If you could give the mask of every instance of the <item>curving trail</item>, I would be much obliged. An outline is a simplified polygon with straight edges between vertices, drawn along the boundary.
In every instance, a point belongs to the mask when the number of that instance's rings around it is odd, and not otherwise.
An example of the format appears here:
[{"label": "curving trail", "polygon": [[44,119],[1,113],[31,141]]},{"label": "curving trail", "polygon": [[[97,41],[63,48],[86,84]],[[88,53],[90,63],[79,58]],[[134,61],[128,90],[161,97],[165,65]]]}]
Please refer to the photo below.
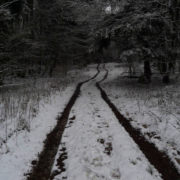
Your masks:
[{"label": "curving trail", "polygon": [[97,67],[97,72],[94,77],[86,81],[79,83],[74,93],[64,111],[62,115],[58,120],[58,124],[54,129],[47,137],[45,143],[43,152],[40,154],[38,162],[34,162],[34,166],[27,179],[30,180],[65,180],[63,179],[72,180],[163,180],[179,180],[179,174],[166,155],[158,151],[154,145],[146,141],[146,140],[137,129],[134,129],[124,117],[119,113],[117,109],[109,99],[104,90],[101,88],[100,83],[108,77],[108,70],[102,65]]},{"label": "curving trail", "polygon": [[106,71],[101,66],[100,73],[95,80],[90,81],[83,86],[81,91],[81,95],[77,100],[71,111],[69,120],[60,143],[60,145],[52,171],[51,179],[58,180],[68,179],[69,180],[142,180],[162,180],[156,169],[152,166],[136,144],[119,122],[107,104],[101,97],[100,92],[96,86],[96,82],[101,81],[107,77]]}]

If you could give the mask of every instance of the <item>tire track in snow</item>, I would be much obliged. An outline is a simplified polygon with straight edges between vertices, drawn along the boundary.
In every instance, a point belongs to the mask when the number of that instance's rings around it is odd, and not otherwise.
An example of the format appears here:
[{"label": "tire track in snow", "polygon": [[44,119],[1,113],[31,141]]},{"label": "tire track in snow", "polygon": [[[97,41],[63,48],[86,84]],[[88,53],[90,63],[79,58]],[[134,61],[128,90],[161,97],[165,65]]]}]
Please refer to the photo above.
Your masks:
[{"label": "tire track in snow", "polygon": [[48,180],[50,177],[51,171],[54,161],[56,155],[58,150],[59,144],[61,141],[62,135],[64,131],[65,127],[67,123],[70,112],[75,102],[80,94],[81,86],[91,80],[96,78],[98,75],[100,71],[99,68],[99,64],[97,67],[97,73],[91,78],[78,84],[74,93],[70,99],[61,116],[61,117],[58,118],[57,124],[52,131],[48,134],[46,139],[44,143],[44,147],[42,151],[39,156],[37,161],[33,161],[32,164],[33,165],[32,169],[30,173],[26,174],[27,178],[27,180]]},{"label": "tire track in snow", "polygon": [[[72,124],[70,118],[62,138],[61,144],[51,173],[57,172],[52,179],[57,180],[67,179],[68,180],[141,180],[139,179],[148,180],[159,180],[161,179],[158,173],[147,160],[136,144],[125,130],[119,123],[111,110],[101,97],[99,91],[96,87],[95,82],[91,81],[83,87],[81,97],[77,101],[71,112],[70,116],[75,117],[75,121]],[[66,151],[68,155],[67,159],[63,160],[65,171],[59,168],[59,161],[63,154],[61,148],[65,143]],[[104,77],[104,70],[100,76],[99,74],[97,81]]]},{"label": "tire track in snow", "polygon": [[104,81],[108,76],[108,70],[107,70],[104,65],[104,69],[106,70],[106,73],[103,79],[100,81],[96,83],[97,88],[100,90],[102,98],[106,102],[113,112],[120,123],[125,129],[127,131],[134,141],[139,147],[144,154],[152,165],[158,170],[164,180],[180,180],[180,174],[177,170],[174,165],[165,153],[158,150],[153,143],[148,142],[145,137],[141,134],[140,130],[133,128],[127,119],[119,112],[117,108],[111,101],[108,97],[106,93],[102,88],[100,85],[100,83]]}]

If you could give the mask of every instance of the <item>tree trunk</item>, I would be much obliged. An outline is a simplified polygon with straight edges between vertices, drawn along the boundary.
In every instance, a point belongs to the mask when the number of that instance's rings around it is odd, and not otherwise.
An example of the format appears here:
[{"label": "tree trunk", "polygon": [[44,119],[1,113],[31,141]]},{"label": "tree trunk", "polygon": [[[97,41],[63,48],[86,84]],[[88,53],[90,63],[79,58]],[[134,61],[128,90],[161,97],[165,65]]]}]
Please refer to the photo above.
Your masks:
[{"label": "tree trunk", "polygon": [[179,15],[180,1],[178,0],[170,0],[169,11],[169,12],[171,19],[171,29],[172,33],[171,38],[171,46],[172,50],[171,51],[173,60],[176,64],[177,57],[177,53],[179,38]]},{"label": "tree trunk", "polygon": [[147,61],[144,61],[144,76],[146,79],[149,84],[151,81],[151,74],[152,76],[151,68],[149,60],[145,60]]},{"label": "tree trunk", "polygon": [[129,68],[129,74],[131,78],[133,76],[132,69],[132,65],[130,63]]},{"label": "tree trunk", "polygon": [[49,74],[50,77],[52,77],[54,69],[55,69],[57,63],[57,59],[54,59],[50,67]]},{"label": "tree trunk", "polygon": [[162,82],[166,84],[168,84],[170,81],[169,74],[167,74],[163,76]]}]

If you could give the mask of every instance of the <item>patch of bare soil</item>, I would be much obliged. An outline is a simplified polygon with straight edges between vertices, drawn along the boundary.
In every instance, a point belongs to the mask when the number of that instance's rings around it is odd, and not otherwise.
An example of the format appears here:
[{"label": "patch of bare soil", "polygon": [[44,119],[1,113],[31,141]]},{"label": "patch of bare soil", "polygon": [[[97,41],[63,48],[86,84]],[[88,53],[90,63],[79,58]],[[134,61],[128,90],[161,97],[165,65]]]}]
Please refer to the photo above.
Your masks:
[{"label": "patch of bare soil", "polygon": [[[67,159],[68,155],[66,149],[65,143],[63,143],[61,144],[62,148],[60,150],[60,155],[57,161],[57,164],[56,164],[58,168],[59,169],[53,172],[52,173],[50,179],[51,180],[53,180],[55,176],[56,176],[62,173],[63,171],[64,173],[66,169],[65,166],[64,161]],[[63,179],[67,179],[68,178],[64,176]]]},{"label": "patch of bare soil", "polygon": [[[70,112],[76,100],[80,94],[80,90],[82,85],[87,82],[95,78],[96,78],[100,71],[99,70],[99,64],[97,68],[97,73],[91,78],[85,81],[78,84],[75,91],[67,105],[64,110],[61,116],[61,117],[58,118],[57,124],[52,131],[48,134],[46,139],[44,143],[44,147],[42,151],[39,155],[38,159],[35,164],[34,161],[32,163],[32,169],[30,173],[26,174],[27,178],[27,180],[47,180],[50,178],[51,172],[52,167],[61,141],[62,136],[68,120]],[[62,157],[59,161],[59,164],[63,164],[64,163],[60,161],[64,161]]]},{"label": "patch of bare soil", "polygon": [[119,112],[117,108],[110,100],[107,95],[105,91],[101,88],[100,83],[101,82],[107,78],[108,74],[108,70],[106,70],[107,72],[104,78],[100,82],[96,84],[97,88],[100,90],[101,94],[101,95],[104,100],[108,105],[111,109],[120,123],[125,129],[127,131],[134,141],[139,147],[149,161],[159,172],[164,180],[178,180],[180,179],[180,175],[174,165],[166,154],[165,152],[162,152],[157,149],[153,143],[147,141],[145,137],[142,134],[139,129],[137,129],[133,128],[129,121]]},{"label": "patch of bare soil", "polygon": [[103,152],[110,156],[113,149],[112,147],[112,143],[111,142],[107,142],[105,146],[105,151]]},{"label": "patch of bare soil", "polygon": [[104,152],[106,154],[109,156],[110,156],[113,149],[112,144],[111,142],[105,142],[105,140],[103,139],[99,139],[96,141],[103,145],[105,149]]}]

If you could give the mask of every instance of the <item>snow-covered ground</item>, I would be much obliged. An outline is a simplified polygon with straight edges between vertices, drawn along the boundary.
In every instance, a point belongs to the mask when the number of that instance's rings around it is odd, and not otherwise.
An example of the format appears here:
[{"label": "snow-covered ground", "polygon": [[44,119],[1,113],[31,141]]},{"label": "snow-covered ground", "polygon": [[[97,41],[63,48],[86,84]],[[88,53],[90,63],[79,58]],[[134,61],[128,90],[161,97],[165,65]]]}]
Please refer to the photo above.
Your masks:
[{"label": "snow-covered ground", "polygon": [[[5,122],[0,123],[0,139],[4,139],[6,133],[13,132],[9,130],[14,128],[15,132],[10,135],[8,134],[7,142],[5,144],[1,140],[0,155],[0,180],[21,180],[26,179],[24,175],[26,173],[31,169],[31,161],[37,159],[38,154],[40,153],[43,147],[43,142],[46,138],[46,135],[53,129],[56,124],[57,120],[57,116],[63,111],[65,106],[69,100],[73,93],[75,89],[78,82],[83,81],[91,77],[97,72],[96,65],[92,65],[87,68],[83,70],[78,70],[72,71],[68,73],[68,78],[64,80],[59,80],[57,84],[53,79],[53,88],[59,89],[53,93],[46,93],[49,97],[42,95],[41,99],[38,103],[38,112],[36,112],[36,117],[30,118],[31,124],[30,129],[23,128],[25,129],[16,130],[19,115],[17,118],[9,119],[7,118]],[[18,111],[21,110],[20,106],[14,110]],[[14,91],[14,95],[20,91],[12,90]],[[20,105],[23,105],[23,101],[19,101]],[[5,131],[7,127],[8,132]],[[62,87],[56,87],[60,85]],[[14,112],[17,114],[19,112]],[[28,118],[28,116],[25,117]]]},{"label": "snow-covered ground", "polygon": [[[136,144],[122,126],[121,126],[111,110],[101,97],[99,90],[96,88],[95,83],[103,78],[105,72],[101,67],[101,72],[96,79],[90,81],[82,86],[80,95],[72,109],[70,115],[53,167],[52,172],[62,172],[55,176],[53,180],[60,180],[64,179],[75,180],[161,180],[159,173],[149,162]],[[159,80],[153,80],[152,85],[146,85],[138,84],[137,80],[124,78],[121,76],[125,69],[119,64],[111,63],[106,66],[109,71],[109,76],[102,84],[108,95],[113,102],[124,116],[127,117],[135,128],[139,128],[149,141],[153,141],[160,150],[164,150],[172,159],[176,166],[180,169],[180,113],[178,108],[180,104],[179,98],[180,96],[180,85],[178,82],[167,86],[161,84]],[[91,65],[83,70],[69,72],[70,81],[65,79],[65,83],[60,84],[65,87],[63,87],[50,93],[50,97],[41,97],[39,103],[39,107],[35,117],[31,118],[30,127],[16,131],[9,136],[6,143],[1,143],[0,152],[0,180],[23,180],[27,178],[23,175],[31,169],[31,162],[36,159],[43,147],[43,142],[46,138],[46,135],[53,129],[57,122],[56,118],[63,110],[75,89],[78,82],[83,81],[95,75],[97,71],[95,65]],[[8,124],[4,123],[0,123],[0,140],[5,137],[4,133],[9,133],[5,131],[6,125],[13,126],[15,119],[7,119]],[[58,84],[51,85],[56,88]]]},{"label": "snow-covered ground", "polygon": [[[54,177],[54,180],[60,180],[64,179],[71,180],[143,180],[159,180],[161,179],[158,173],[146,158],[123,127],[121,126],[111,110],[101,97],[99,90],[95,87],[95,82],[102,79],[106,71],[102,71],[98,77],[94,80],[82,86],[81,95],[76,102],[72,110],[58,151],[52,172],[62,172]],[[64,163],[60,162],[64,160]]]},{"label": "snow-covered ground", "polygon": [[109,71],[108,79],[102,83],[102,86],[108,95],[111,100],[125,117],[128,118],[131,123],[135,128],[139,128],[148,140],[154,143],[160,150],[165,151],[172,160],[180,172],[180,107],[180,81],[174,82],[168,85],[164,85],[158,77],[154,77],[151,84],[147,85],[139,84],[136,79],[129,79],[124,77],[124,72],[128,71],[120,64],[111,63],[106,65],[106,67]]}]

